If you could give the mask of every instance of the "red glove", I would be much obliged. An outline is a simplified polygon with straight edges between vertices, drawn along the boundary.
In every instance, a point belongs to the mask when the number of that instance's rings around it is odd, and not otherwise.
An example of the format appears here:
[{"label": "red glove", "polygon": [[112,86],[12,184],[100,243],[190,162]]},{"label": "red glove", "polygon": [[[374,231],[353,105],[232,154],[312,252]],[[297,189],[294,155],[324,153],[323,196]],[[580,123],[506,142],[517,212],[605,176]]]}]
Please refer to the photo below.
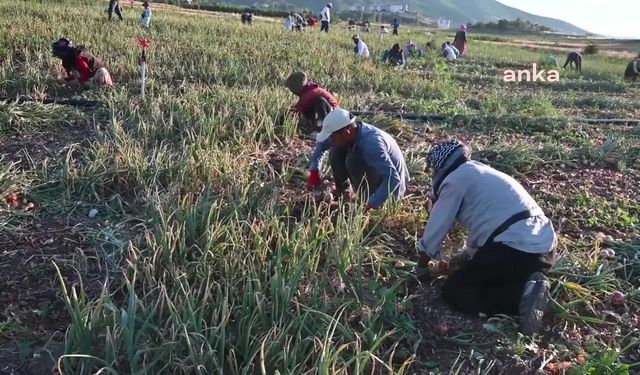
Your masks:
[{"label": "red glove", "polygon": [[309,189],[310,190],[321,185],[321,181],[318,169],[312,169],[307,180],[307,185]]}]

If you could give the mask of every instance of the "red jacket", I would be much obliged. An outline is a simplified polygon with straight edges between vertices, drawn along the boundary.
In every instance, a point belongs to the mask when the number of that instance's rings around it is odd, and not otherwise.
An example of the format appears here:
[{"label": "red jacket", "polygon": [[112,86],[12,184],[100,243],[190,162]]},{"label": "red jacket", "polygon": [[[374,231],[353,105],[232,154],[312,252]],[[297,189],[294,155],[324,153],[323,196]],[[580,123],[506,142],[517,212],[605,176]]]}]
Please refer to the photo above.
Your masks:
[{"label": "red jacket", "polygon": [[294,106],[294,110],[298,113],[304,113],[308,111],[314,104],[316,100],[320,97],[326,99],[333,109],[341,107],[338,102],[332,94],[317,84],[318,83],[310,82],[303,88],[303,90],[298,101]]},{"label": "red jacket", "polygon": [[79,53],[69,60],[63,60],[63,66],[67,73],[67,80],[75,79],[72,73],[73,69],[79,73],[78,79],[80,82],[84,82],[90,79],[96,71],[104,66],[102,62],[91,53],[82,51],[84,52]]}]

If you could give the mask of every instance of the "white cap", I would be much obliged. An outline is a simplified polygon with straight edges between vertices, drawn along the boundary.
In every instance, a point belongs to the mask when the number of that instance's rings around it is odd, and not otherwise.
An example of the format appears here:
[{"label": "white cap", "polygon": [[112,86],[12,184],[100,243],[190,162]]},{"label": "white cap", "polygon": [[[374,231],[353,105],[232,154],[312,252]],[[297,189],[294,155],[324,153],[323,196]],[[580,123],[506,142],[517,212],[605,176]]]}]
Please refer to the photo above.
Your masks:
[{"label": "white cap", "polygon": [[348,111],[343,109],[334,109],[324,119],[321,131],[318,135],[316,139],[317,142],[322,142],[329,138],[331,134],[348,126],[356,121],[356,117],[354,116],[352,117]]}]

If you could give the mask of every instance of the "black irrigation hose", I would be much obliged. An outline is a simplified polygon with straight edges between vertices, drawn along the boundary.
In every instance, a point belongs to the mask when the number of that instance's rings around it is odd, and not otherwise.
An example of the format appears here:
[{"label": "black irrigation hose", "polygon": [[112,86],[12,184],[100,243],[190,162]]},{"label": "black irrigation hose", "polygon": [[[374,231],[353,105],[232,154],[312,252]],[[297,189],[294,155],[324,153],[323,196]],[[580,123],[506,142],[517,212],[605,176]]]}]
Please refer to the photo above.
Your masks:
[{"label": "black irrigation hose", "polygon": [[[402,118],[410,120],[437,121],[444,121],[454,116],[452,116],[433,114],[427,114],[404,112],[382,111],[351,111],[351,113],[357,116],[374,116],[380,114],[389,117]],[[581,118],[576,121],[587,123],[596,124],[640,124],[640,119],[593,119]]]},{"label": "black irrigation hose", "polygon": [[637,125],[640,124],[640,119],[579,119],[579,121],[587,123],[611,124],[633,124]]},{"label": "black irrigation hose", "polygon": [[49,104],[66,105],[83,108],[88,108],[95,107],[101,105],[101,101],[82,99],[71,99],[51,98],[49,97],[41,99],[37,99],[29,96],[20,96],[16,97],[0,97],[0,102],[15,102],[19,103],[32,102],[36,102],[44,104]]},{"label": "black irrigation hose", "polygon": [[380,114],[390,117],[402,118],[410,120],[436,121],[444,121],[449,117],[445,115],[429,114],[424,114],[404,112],[378,111],[351,111],[352,114],[358,116],[372,116]]},{"label": "black irrigation hose", "polygon": [[[95,107],[101,105],[101,101],[82,99],[73,99],[45,98],[40,100],[27,96],[20,96],[16,97],[0,97],[0,102],[8,101],[21,103],[28,102],[39,102],[45,104],[49,104],[68,105],[76,107],[86,108]],[[351,113],[357,116],[374,116],[380,114],[390,117],[401,118],[411,120],[434,121],[444,121],[451,117],[446,115],[428,114],[405,112],[381,111],[352,111]],[[586,123],[605,124],[640,124],[640,119],[578,119],[578,121]]]}]

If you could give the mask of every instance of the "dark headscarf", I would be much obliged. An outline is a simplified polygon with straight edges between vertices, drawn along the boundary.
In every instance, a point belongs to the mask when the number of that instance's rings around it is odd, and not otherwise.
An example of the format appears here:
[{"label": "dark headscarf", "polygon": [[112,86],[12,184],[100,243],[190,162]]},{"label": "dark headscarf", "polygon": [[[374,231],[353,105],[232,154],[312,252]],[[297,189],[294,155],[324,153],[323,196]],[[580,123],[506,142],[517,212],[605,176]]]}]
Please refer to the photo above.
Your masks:
[{"label": "dark headscarf", "polygon": [[461,165],[471,159],[471,151],[469,147],[457,140],[450,140],[434,146],[429,150],[427,157],[427,162],[430,168],[433,172],[432,185],[433,183],[433,203],[437,199],[440,186],[446,177]]},{"label": "dark headscarf", "polygon": [[73,50],[73,42],[69,39],[63,37],[54,42],[51,47],[53,56],[57,57],[63,60],[67,58],[72,54]]}]

